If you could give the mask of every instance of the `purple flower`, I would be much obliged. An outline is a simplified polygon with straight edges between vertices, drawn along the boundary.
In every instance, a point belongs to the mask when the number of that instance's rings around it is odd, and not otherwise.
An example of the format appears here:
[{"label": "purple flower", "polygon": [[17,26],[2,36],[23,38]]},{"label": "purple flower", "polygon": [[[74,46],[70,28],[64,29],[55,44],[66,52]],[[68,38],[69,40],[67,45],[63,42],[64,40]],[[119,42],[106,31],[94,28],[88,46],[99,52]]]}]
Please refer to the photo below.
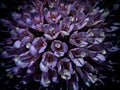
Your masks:
[{"label": "purple flower", "polygon": [[60,57],[64,56],[64,55],[68,50],[68,46],[66,45],[67,44],[58,40],[54,40],[51,45],[51,48],[54,53],[55,56]]},{"label": "purple flower", "polygon": [[86,39],[85,36],[86,36],[86,32],[82,32],[78,33],[78,31],[74,32],[70,37],[69,42],[73,45],[74,45],[78,47],[85,47],[89,44],[88,43],[85,39]]},{"label": "purple flower", "polygon": [[68,83],[68,89],[75,90],[79,90],[79,86],[78,81],[79,83],[78,75],[76,74],[74,74],[73,77],[72,76]]},{"label": "purple flower", "polygon": [[39,53],[40,55],[43,51],[44,53],[45,48],[46,50],[47,44],[44,38],[42,37],[38,37],[34,39],[29,49],[30,53],[34,56],[38,54]]},{"label": "purple flower", "polygon": [[58,23],[58,22],[62,16],[63,15],[59,14],[59,12],[57,8],[51,9],[53,10],[48,10],[46,7],[44,10],[45,17],[48,23],[50,24],[54,24]]},{"label": "purple flower", "polygon": [[57,62],[57,58],[52,52],[48,51],[49,52],[44,53],[42,57],[42,59],[39,66],[40,66],[40,69],[45,72],[46,72],[50,69],[54,69],[56,66]]},{"label": "purple flower", "polygon": [[71,77],[73,73],[74,75],[74,71],[71,64],[70,59],[66,58],[64,58],[60,60],[58,64],[58,74],[59,74],[62,76],[60,77],[66,80],[69,80]]},{"label": "purple flower", "polygon": [[68,15],[69,15],[72,8],[72,4],[67,4],[69,5],[66,4],[65,6],[65,3],[60,3],[60,7],[59,5],[60,9],[60,13],[62,14],[62,18],[64,18]]},{"label": "purple flower", "polygon": [[28,51],[23,53],[19,55],[15,56],[17,57],[14,57],[13,61],[14,59],[15,63],[18,67],[24,68],[29,67],[32,65],[33,65],[33,64],[39,57],[39,55],[35,57],[31,55],[32,54]]},{"label": "purple flower", "polygon": [[59,26],[61,30],[61,35],[64,36],[69,35],[69,33],[73,30],[74,26],[74,24],[73,23],[75,18],[71,16],[69,17],[67,17],[63,19],[64,20],[60,22],[60,26]]},{"label": "purple flower", "polygon": [[85,63],[84,57],[88,57],[87,56],[88,53],[86,52],[88,51],[82,48],[74,48],[76,49],[71,49],[69,52],[69,57],[70,57],[72,62],[77,66],[82,67]]},{"label": "purple flower", "polygon": [[58,78],[57,71],[53,69],[54,70],[50,70],[47,72],[43,72],[41,78],[40,82],[42,86],[47,87],[49,86],[51,82],[58,83]]},{"label": "purple flower", "polygon": [[59,34],[59,29],[57,25],[53,25],[45,24],[43,27],[44,36],[49,40],[52,40],[57,38]]}]

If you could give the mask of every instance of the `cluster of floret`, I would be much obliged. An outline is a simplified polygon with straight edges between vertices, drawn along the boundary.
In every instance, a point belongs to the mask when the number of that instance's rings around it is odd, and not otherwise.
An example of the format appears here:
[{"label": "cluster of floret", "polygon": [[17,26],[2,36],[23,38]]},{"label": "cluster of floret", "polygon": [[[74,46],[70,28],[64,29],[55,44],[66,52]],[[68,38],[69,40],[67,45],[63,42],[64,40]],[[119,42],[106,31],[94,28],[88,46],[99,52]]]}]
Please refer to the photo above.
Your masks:
[{"label": "cluster of floret", "polygon": [[[97,5],[98,1],[91,2],[88,0],[74,0],[69,2],[58,0],[51,1],[33,0],[35,1],[30,0],[30,3],[25,3],[17,8],[19,12],[12,12],[11,16],[13,20],[1,19],[4,26],[8,27],[10,34],[10,38],[6,38],[2,43],[4,46],[1,56],[4,58],[10,58],[11,61],[14,61],[15,65],[11,68],[9,68],[8,72],[13,72],[15,76],[24,78],[20,81],[24,84],[28,84],[31,77],[35,81],[40,83],[43,87],[47,87],[51,85],[49,84],[56,83],[60,83],[62,79],[67,82],[68,87],[72,90],[78,90],[80,86],[78,83],[82,81],[86,86],[90,86],[98,81],[100,81],[98,77],[98,71],[96,68],[97,65],[104,63],[106,60],[107,52],[112,51],[118,48],[113,47],[112,43],[107,39],[116,35],[107,33],[114,31],[119,28],[114,26],[108,27],[106,26],[105,19],[109,14],[109,10],[100,9]],[[11,76],[12,74],[8,75]]]}]

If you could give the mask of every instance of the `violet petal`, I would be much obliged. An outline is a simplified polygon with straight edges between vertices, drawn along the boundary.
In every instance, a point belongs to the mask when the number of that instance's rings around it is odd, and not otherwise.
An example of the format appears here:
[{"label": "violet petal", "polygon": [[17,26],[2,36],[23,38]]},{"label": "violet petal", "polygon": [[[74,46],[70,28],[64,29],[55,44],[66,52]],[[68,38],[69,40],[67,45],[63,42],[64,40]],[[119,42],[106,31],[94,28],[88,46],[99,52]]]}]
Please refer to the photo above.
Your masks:
[{"label": "violet petal", "polygon": [[36,48],[32,45],[31,45],[29,49],[30,53],[34,56],[36,56],[37,52]]}]

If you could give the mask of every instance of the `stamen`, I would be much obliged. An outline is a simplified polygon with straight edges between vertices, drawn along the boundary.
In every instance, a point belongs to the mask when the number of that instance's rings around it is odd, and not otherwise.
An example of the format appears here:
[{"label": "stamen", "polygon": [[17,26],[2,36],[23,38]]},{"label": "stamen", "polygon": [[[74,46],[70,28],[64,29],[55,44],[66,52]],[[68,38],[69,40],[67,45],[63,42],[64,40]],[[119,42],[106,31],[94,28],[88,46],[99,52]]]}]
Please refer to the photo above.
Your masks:
[{"label": "stamen", "polygon": [[50,29],[48,30],[53,31],[54,29],[54,27],[50,27]]},{"label": "stamen", "polygon": [[29,47],[30,49],[31,44],[29,41],[26,45],[27,50]]},{"label": "stamen", "polygon": [[74,21],[75,18],[71,16],[69,18],[70,21]]},{"label": "stamen", "polygon": [[68,70],[64,70],[62,75],[61,76],[63,79],[68,80],[71,78],[71,75],[69,71]]},{"label": "stamen", "polygon": [[83,57],[87,56],[86,55],[86,53],[85,52],[81,52],[80,56]]},{"label": "stamen", "polygon": [[49,79],[45,79],[45,82],[46,84],[50,84],[51,81]]}]

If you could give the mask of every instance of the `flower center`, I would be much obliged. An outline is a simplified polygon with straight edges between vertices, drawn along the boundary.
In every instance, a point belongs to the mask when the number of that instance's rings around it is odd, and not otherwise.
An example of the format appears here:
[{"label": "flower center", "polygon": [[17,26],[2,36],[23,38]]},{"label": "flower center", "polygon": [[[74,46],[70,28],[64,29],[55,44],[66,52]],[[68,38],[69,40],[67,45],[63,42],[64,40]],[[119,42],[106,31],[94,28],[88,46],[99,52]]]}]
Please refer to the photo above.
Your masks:
[{"label": "flower center", "polygon": [[52,27],[51,26],[49,30],[52,31],[55,29]]},{"label": "flower center", "polygon": [[50,3],[49,6],[51,8],[55,7],[54,6],[54,3]]},{"label": "flower center", "polygon": [[18,57],[17,57],[13,60],[16,62],[17,62],[21,59]]},{"label": "flower center", "polygon": [[74,21],[75,18],[71,16],[69,17],[69,21]]},{"label": "flower center", "polygon": [[64,70],[62,75],[61,76],[63,79],[68,80],[71,78],[71,75],[69,71],[68,70]]},{"label": "flower center", "polygon": [[60,48],[61,46],[61,44],[57,43],[55,45],[56,48]]},{"label": "flower center", "polygon": [[85,52],[81,52],[80,56],[83,57],[87,56],[86,55],[86,53]]},{"label": "flower center", "polygon": [[46,84],[50,84],[50,80],[48,79],[46,79],[45,82]]},{"label": "flower center", "polygon": [[26,48],[30,48],[31,44],[29,41],[26,45]]}]

